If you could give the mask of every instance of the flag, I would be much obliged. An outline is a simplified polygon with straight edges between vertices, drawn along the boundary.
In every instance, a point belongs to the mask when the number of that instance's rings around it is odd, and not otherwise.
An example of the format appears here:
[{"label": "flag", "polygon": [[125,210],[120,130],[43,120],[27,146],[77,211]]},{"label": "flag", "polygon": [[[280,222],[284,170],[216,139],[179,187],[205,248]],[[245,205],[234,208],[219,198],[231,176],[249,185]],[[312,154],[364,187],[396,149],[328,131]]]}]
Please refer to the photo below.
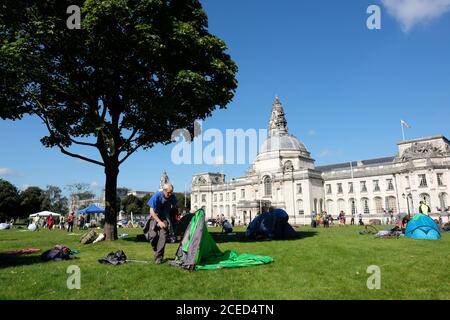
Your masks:
[{"label": "flag", "polygon": [[401,120],[401,123],[403,127],[407,128],[411,128],[411,127],[408,123],[403,120]]}]

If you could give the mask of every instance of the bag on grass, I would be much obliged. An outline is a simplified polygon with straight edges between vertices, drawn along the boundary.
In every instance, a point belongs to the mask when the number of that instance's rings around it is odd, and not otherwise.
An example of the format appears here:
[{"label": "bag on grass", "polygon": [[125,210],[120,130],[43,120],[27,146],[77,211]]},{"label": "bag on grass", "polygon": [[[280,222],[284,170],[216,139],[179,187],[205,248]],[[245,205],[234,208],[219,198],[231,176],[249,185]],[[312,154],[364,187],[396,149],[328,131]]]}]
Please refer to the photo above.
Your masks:
[{"label": "bag on grass", "polygon": [[44,261],[58,261],[67,260],[71,259],[70,254],[71,256],[71,251],[68,247],[61,245],[56,245],[54,248],[46,251],[41,255],[41,259]]},{"label": "bag on grass", "polygon": [[93,242],[93,241],[97,239],[98,235],[97,234],[94,230],[90,230],[89,232],[85,234],[81,237],[80,242],[83,244],[89,244]]},{"label": "bag on grass", "polygon": [[126,263],[127,259],[127,257],[123,251],[121,250],[119,250],[114,253],[112,252],[110,253],[106,256],[98,260],[101,263],[106,264],[110,264],[115,265],[122,264]]}]

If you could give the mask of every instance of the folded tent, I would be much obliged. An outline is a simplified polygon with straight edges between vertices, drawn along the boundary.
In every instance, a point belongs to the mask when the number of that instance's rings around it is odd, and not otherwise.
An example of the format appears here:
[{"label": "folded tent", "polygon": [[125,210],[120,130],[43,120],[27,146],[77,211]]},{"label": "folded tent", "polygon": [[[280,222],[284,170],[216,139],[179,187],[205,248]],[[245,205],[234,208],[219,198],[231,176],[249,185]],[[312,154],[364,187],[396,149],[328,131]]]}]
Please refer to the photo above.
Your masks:
[{"label": "folded tent", "polygon": [[234,251],[230,251],[222,252],[218,247],[216,243],[208,231],[205,219],[205,215],[204,211],[200,209],[193,216],[180,244],[176,253],[176,259],[170,264],[176,265],[189,270],[207,270],[225,268],[245,267],[265,264],[273,262],[272,258],[268,256],[263,256],[251,254],[239,254]]}]

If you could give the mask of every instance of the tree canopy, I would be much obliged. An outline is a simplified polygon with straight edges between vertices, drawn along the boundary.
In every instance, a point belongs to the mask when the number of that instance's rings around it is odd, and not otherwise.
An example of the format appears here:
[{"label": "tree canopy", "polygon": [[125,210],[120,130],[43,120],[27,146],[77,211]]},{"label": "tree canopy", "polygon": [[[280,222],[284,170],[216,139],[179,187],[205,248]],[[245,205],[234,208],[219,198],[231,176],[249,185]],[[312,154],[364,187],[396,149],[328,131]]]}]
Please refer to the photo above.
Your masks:
[{"label": "tree canopy", "polygon": [[[222,40],[208,32],[207,16],[198,0],[44,0],[31,2],[23,0],[3,0],[0,12],[0,118],[17,120],[28,114],[39,117],[48,130],[48,135],[40,139],[45,147],[58,147],[63,153],[104,167],[106,196],[105,233],[108,240],[117,238],[116,215],[118,211],[116,191],[119,166],[140,148],[150,148],[158,143],[172,143],[172,133],[178,129],[187,129],[193,134],[194,120],[208,118],[217,107],[224,108],[232,100],[237,84],[236,78],[237,66],[226,52],[226,45]],[[67,28],[67,7],[77,4],[81,9],[81,30]],[[90,158],[71,149],[72,145],[95,148],[99,156]]]}]

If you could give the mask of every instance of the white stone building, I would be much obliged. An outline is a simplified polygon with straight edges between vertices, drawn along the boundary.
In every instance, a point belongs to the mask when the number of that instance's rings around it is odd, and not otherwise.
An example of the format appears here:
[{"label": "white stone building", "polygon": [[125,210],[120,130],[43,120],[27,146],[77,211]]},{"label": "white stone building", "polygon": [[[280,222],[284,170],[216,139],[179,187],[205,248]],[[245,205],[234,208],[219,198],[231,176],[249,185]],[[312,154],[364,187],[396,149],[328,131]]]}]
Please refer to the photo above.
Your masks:
[{"label": "white stone building", "polygon": [[287,122],[278,96],[273,104],[268,137],[261,147],[256,159],[245,176],[226,181],[224,175],[219,173],[201,173],[193,176],[191,202],[192,209],[205,208],[208,217],[215,217],[222,214],[228,218],[235,216],[237,222],[248,223],[259,212],[262,203],[269,202],[274,206],[285,209],[290,214],[290,224],[310,224],[313,213],[325,211],[336,218],[340,211],[344,211],[349,224],[351,214],[362,215],[365,222],[371,219],[379,219],[383,221],[392,214],[396,216],[400,213],[418,213],[419,202],[423,200],[430,206],[434,217],[442,215],[444,221],[448,220],[450,185],[450,141],[443,136],[437,136],[406,141],[398,143],[398,154],[390,157],[315,167],[313,159],[303,143],[288,133]]}]

